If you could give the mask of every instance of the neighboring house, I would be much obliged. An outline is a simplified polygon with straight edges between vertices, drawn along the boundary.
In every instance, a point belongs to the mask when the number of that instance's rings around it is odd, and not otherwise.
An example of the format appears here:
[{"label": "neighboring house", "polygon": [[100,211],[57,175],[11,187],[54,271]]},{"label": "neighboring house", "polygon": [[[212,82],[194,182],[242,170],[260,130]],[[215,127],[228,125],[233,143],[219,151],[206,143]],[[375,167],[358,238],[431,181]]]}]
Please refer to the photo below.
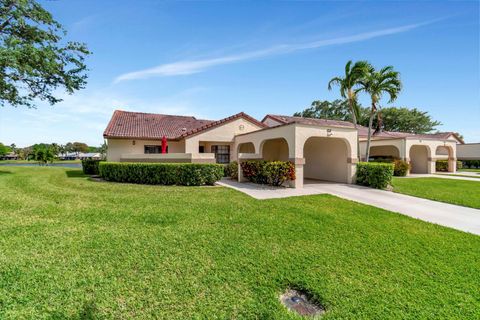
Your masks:
[{"label": "neighboring house", "polygon": [[462,161],[469,160],[480,160],[480,143],[467,143],[469,144],[465,144],[459,145],[457,147],[457,159]]},{"label": "neighboring house", "polygon": [[1,160],[17,160],[19,159],[18,155],[14,152],[10,152],[1,157]]},{"label": "neighboring house", "polygon": [[[314,179],[350,183],[354,181],[357,160],[357,138],[359,139],[362,158],[365,158],[367,128],[361,126],[357,131],[351,122],[275,115],[268,115],[260,122],[244,113],[240,113],[217,121],[201,120],[191,117],[120,111],[116,110],[103,135],[108,144],[107,160],[127,162],[165,162],[226,163],[236,160],[258,159],[291,161],[295,164],[296,180],[292,182],[292,187],[302,187],[305,179]],[[414,134],[382,131],[373,134],[371,145],[371,157],[388,157],[406,160],[410,163],[413,173],[435,173],[435,160],[440,159],[449,159],[449,171],[455,172],[456,149],[457,143],[464,143],[453,133],[442,133],[418,135]],[[168,140],[168,150],[166,154],[161,154],[161,143],[163,136]],[[239,181],[244,180],[240,171]]]},{"label": "neighboring house", "polygon": [[61,160],[77,160],[90,159],[99,160],[102,158],[100,153],[92,153],[72,152],[68,152],[66,153],[60,154],[56,157]]}]

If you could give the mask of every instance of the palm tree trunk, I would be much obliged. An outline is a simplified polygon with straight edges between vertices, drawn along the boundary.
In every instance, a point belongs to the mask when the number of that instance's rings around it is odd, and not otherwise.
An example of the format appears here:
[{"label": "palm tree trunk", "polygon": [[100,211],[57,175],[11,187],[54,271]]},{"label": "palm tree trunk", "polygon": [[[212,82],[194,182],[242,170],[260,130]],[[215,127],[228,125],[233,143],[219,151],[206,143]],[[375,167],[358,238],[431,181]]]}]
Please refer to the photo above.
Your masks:
[{"label": "palm tree trunk", "polygon": [[357,158],[359,162],[360,160],[360,146],[358,133],[358,129],[356,113],[353,104],[354,103],[353,99],[349,99],[350,110],[352,115],[352,121],[357,132]]},{"label": "palm tree trunk", "polygon": [[367,137],[366,156],[366,160],[364,161],[368,162],[369,161],[370,151],[371,133],[372,126],[373,122],[374,113],[376,108],[374,102],[372,102],[372,106],[369,121],[368,133]]}]

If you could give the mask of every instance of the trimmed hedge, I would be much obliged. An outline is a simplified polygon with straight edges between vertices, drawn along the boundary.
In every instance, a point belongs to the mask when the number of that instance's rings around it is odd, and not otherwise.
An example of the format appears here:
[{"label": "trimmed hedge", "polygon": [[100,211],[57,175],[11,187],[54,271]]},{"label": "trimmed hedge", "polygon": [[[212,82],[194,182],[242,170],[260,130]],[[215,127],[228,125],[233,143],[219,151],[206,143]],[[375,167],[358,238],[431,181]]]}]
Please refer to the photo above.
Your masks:
[{"label": "trimmed hedge", "polygon": [[463,167],[470,168],[480,168],[480,160],[463,160]]},{"label": "trimmed hedge", "polygon": [[249,181],[260,184],[268,184],[274,186],[278,186],[282,185],[285,181],[290,180],[295,180],[295,167],[292,162],[278,161],[252,160],[241,162],[241,166],[244,177],[248,179]]},{"label": "trimmed hedge", "polygon": [[98,175],[99,173],[99,163],[104,160],[85,159],[81,161],[82,165],[82,169],[84,174],[94,175]]},{"label": "trimmed hedge", "polygon": [[400,160],[398,159],[394,161],[394,171],[393,175],[396,176],[406,176],[410,168],[410,167],[409,163],[403,160]]},{"label": "trimmed hedge", "polygon": [[102,162],[99,166],[99,172],[101,177],[108,181],[147,184],[172,185],[198,186],[203,185],[212,185],[223,177],[224,171],[224,166],[220,164],[203,164],[181,163],[130,163],[108,162]]},{"label": "trimmed hedge", "polygon": [[[448,160],[437,160],[435,164],[436,164],[436,171],[443,172],[448,172]],[[464,164],[460,161],[457,161],[456,163],[457,169],[462,169],[463,165]]]},{"label": "trimmed hedge", "polygon": [[363,162],[362,162],[357,163],[357,171],[356,182],[357,184],[379,189],[385,189],[391,183],[394,171],[394,164],[390,163]]},{"label": "trimmed hedge", "polygon": [[394,171],[393,175],[396,176],[406,176],[410,167],[409,163],[403,160],[391,158],[389,157],[379,157],[381,158],[376,158],[375,160],[368,162],[371,163],[373,162],[378,163],[393,163],[394,165]]},{"label": "trimmed hedge", "polygon": [[226,177],[230,177],[230,178],[235,180],[238,179],[238,162],[236,161],[234,161],[226,165],[225,166],[225,171],[224,176]]}]

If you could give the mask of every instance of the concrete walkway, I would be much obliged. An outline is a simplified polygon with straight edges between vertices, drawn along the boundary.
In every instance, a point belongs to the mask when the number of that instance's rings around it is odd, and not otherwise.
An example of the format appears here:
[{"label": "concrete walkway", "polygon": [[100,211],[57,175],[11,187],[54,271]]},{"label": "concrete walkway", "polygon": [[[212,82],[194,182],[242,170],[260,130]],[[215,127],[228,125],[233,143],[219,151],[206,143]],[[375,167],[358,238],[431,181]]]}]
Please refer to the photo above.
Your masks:
[{"label": "concrete walkway", "polygon": [[399,178],[441,178],[458,180],[462,180],[480,182],[480,178],[468,177],[460,175],[460,173],[457,173],[457,175],[453,175],[452,173],[437,173],[433,174],[411,174],[407,176],[403,177],[396,177]]},{"label": "concrete walkway", "polygon": [[245,193],[257,199],[266,199],[318,194],[331,194],[346,199],[381,208],[402,214],[425,221],[437,224],[455,229],[480,235],[480,210],[415,197],[401,194],[354,185],[313,181],[306,181],[303,189],[299,189],[263,186],[251,183],[241,183],[228,179],[224,179],[217,184],[232,188]]}]

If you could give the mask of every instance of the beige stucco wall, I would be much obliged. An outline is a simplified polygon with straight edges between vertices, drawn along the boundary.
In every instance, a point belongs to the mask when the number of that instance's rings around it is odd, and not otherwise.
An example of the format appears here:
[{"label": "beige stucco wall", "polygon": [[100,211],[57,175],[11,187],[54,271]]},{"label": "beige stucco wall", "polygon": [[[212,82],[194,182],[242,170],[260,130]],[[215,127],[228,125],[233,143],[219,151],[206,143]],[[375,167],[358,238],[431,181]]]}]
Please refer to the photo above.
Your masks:
[{"label": "beige stucco wall", "polygon": [[189,137],[185,139],[185,153],[191,153],[194,155],[199,153],[199,145],[206,145],[205,152],[210,152],[210,146],[213,144],[223,144],[231,146],[231,154],[233,149],[235,135],[255,131],[260,129],[260,127],[242,118],[239,118],[232,121],[211,129]]},{"label": "beige stucco wall", "polygon": [[457,144],[457,158],[460,160],[480,160],[480,143],[472,143],[468,144]]},{"label": "beige stucco wall", "polygon": [[[357,159],[356,158],[357,151],[356,140],[357,134],[356,130],[352,128],[311,126],[293,123],[291,124],[274,127],[235,137],[235,151],[240,144],[250,142],[254,144],[256,154],[242,154],[242,158],[272,158],[272,152],[268,149],[263,150],[263,145],[266,141],[274,139],[283,138],[288,146],[288,154],[289,160],[295,163],[296,179],[293,185],[298,188],[303,187],[305,157],[304,156],[304,146],[306,141],[312,137],[324,137],[325,139],[344,143],[347,156],[346,163],[337,166],[330,163],[329,167],[333,172],[330,177],[336,178],[343,176],[343,172],[346,171],[346,182],[351,184],[354,180]],[[331,146],[335,149],[337,145],[333,141]],[[324,152],[330,152],[326,148]],[[239,180],[243,179],[240,175]]]},{"label": "beige stucco wall", "polygon": [[[123,139],[118,139],[110,138],[106,140],[108,145],[107,154],[107,161],[120,161],[122,154],[144,154],[144,145],[161,145],[161,140],[145,140]],[[184,141],[168,141],[168,149],[169,153],[185,153]],[[132,142],[135,141],[135,144]]]},{"label": "beige stucco wall", "polygon": [[304,178],[332,181],[345,183],[348,182],[348,165],[347,161],[348,155],[346,142],[341,139],[312,137],[306,141],[303,154],[305,159],[304,170]]}]

